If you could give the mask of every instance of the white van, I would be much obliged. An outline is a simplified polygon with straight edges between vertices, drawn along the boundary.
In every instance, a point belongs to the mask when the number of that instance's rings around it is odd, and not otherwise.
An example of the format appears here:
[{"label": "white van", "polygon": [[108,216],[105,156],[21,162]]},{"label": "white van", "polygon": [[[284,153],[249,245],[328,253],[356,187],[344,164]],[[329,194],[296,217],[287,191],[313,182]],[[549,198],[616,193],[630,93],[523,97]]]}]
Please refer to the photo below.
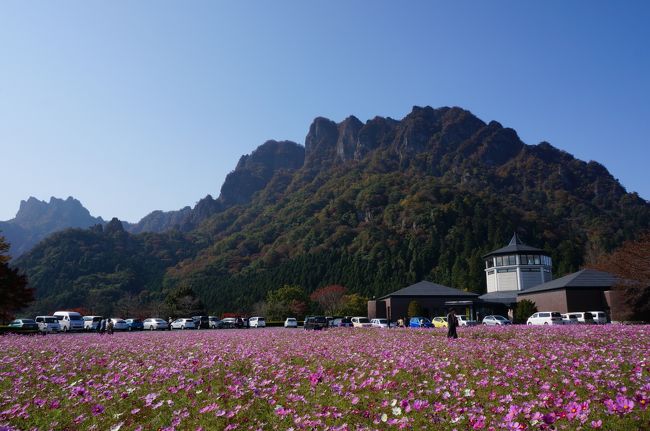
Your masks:
[{"label": "white van", "polygon": [[84,327],[84,321],[80,313],[71,311],[58,311],[53,314],[59,321],[59,323],[63,332],[74,331],[83,331]]},{"label": "white van", "polygon": [[45,333],[59,332],[61,329],[58,318],[54,316],[36,316],[35,321],[38,325],[39,331]]},{"label": "white van", "polygon": [[590,311],[591,315],[592,313],[594,323],[600,324],[604,324],[608,323],[608,321],[607,314],[603,311]]},{"label": "white van", "polygon": [[85,316],[83,317],[84,325],[84,330],[89,331],[96,331],[100,323],[103,318],[103,316]]},{"label": "white van", "polygon": [[563,313],[562,316],[563,324],[578,324],[578,318],[576,314],[572,313]]},{"label": "white van", "polygon": [[257,317],[253,317],[249,318],[249,324],[250,328],[258,328],[265,327],[265,318],[256,316]]},{"label": "white van", "polygon": [[561,313],[553,311],[548,311],[546,312],[537,312],[530,316],[527,320],[527,325],[562,325],[563,321]]}]

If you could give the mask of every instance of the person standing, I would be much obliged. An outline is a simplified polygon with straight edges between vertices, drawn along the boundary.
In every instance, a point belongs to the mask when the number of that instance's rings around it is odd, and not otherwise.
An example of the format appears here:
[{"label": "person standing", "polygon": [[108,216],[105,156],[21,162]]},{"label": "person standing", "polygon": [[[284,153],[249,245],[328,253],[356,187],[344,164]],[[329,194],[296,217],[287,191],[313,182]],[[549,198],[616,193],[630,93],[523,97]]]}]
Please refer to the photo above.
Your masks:
[{"label": "person standing", "polygon": [[457,332],[458,320],[454,309],[451,309],[449,313],[447,314],[448,332],[447,337],[450,338],[458,338]]},{"label": "person standing", "polygon": [[108,319],[107,324],[107,332],[109,335],[113,335],[113,330],[114,326],[113,321],[112,319]]}]

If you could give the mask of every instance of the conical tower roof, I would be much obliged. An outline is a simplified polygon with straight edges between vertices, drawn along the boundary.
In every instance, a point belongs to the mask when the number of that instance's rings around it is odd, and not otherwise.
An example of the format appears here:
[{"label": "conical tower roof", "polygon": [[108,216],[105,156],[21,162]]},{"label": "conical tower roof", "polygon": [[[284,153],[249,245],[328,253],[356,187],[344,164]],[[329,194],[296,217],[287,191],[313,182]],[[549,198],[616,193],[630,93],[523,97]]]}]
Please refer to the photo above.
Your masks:
[{"label": "conical tower roof", "polygon": [[548,256],[548,254],[544,250],[526,245],[519,237],[515,231],[508,245],[499,249],[493,251],[483,256],[484,259],[490,256],[499,255],[513,254],[524,253],[529,253],[540,254]]}]

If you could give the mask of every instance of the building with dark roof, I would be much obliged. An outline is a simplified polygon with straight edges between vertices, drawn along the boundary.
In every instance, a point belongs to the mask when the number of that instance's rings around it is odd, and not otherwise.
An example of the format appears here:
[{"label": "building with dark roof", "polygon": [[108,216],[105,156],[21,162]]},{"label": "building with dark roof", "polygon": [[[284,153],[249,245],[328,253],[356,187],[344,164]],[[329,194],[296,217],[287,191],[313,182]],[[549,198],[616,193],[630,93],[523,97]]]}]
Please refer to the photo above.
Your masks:
[{"label": "building with dark roof", "polygon": [[518,293],[518,301],[526,299],[534,302],[539,310],[564,312],[587,311],[604,311],[609,312],[611,300],[611,291],[617,280],[613,275],[605,272],[589,269],[582,270],[565,276],[527,289]]},{"label": "building with dark roof", "polygon": [[463,314],[474,315],[475,304],[478,300],[478,294],[426,281],[421,281],[374,300],[368,301],[368,318],[387,318],[393,321],[408,315],[408,308],[411,301],[417,301],[422,309],[425,316],[434,316],[445,315],[451,306]]},{"label": "building with dark roof", "polygon": [[505,308],[510,315],[517,302],[517,297],[520,292],[537,285],[550,281],[552,277],[552,261],[549,254],[541,249],[524,244],[515,232],[508,245],[493,251],[483,256],[485,263],[485,270],[487,285],[487,293],[479,297],[484,303],[494,305],[493,309],[500,312]]}]

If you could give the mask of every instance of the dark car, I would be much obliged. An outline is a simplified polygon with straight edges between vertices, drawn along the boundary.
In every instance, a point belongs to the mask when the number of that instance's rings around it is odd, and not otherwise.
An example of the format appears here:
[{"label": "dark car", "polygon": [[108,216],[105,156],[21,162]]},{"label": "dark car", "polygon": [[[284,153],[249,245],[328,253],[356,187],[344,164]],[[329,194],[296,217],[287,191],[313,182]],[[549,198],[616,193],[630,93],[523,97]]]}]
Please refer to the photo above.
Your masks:
[{"label": "dark car", "polygon": [[221,329],[225,327],[225,323],[217,317],[215,316],[209,316],[209,327],[212,329]]},{"label": "dark car", "polygon": [[35,320],[31,319],[16,319],[11,322],[8,326],[11,328],[18,328],[23,329],[36,330],[38,329],[38,325]]},{"label": "dark car", "polygon": [[195,327],[196,325],[196,329],[209,329],[210,325],[209,318],[208,316],[193,316],[192,319],[194,322]]},{"label": "dark car", "polygon": [[336,318],[330,322],[330,326],[335,327],[354,327],[350,318]]},{"label": "dark car", "polygon": [[242,318],[237,318],[229,317],[221,320],[222,328],[231,328],[229,329],[235,328],[239,329],[244,327],[244,322]]},{"label": "dark car", "polygon": [[304,325],[304,330],[321,330],[326,328],[328,324],[325,316],[309,316],[305,318]]},{"label": "dark car", "polygon": [[144,330],[143,320],[134,318],[130,318],[125,320],[127,324],[127,330],[130,331],[140,330]]}]

